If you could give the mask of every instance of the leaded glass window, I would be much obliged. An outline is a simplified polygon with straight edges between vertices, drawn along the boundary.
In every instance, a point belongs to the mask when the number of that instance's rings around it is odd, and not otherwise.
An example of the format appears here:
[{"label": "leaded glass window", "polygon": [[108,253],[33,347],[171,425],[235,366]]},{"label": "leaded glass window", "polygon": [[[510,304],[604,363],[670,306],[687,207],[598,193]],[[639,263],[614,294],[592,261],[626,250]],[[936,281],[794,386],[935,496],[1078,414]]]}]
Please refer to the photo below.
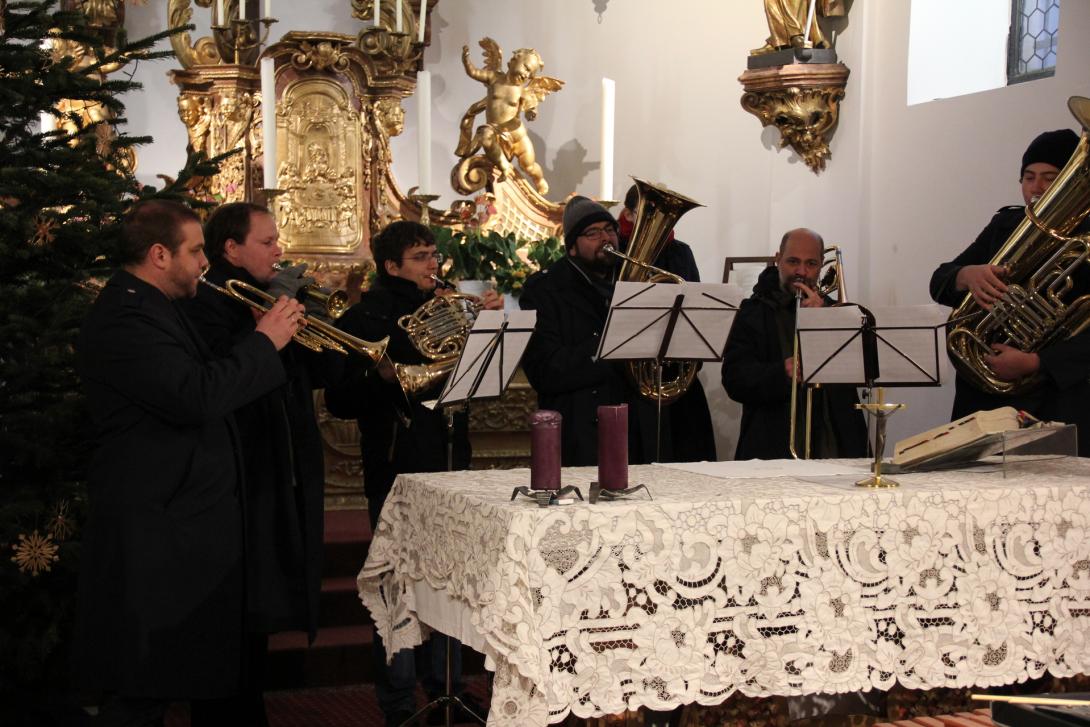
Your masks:
[{"label": "leaded glass window", "polygon": [[1060,0],[1012,0],[1012,15],[1010,39],[1008,50],[1008,84],[1016,83],[1054,75],[1058,42]]}]

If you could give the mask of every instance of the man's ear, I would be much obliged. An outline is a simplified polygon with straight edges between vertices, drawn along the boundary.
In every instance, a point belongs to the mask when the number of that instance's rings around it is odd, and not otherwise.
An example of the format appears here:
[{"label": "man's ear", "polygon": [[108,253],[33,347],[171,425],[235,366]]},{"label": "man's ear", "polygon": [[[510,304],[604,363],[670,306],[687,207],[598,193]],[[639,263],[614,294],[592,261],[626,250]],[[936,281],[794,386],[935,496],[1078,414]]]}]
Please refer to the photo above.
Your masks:
[{"label": "man's ear", "polygon": [[234,264],[238,257],[237,252],[239,245],[234,238],[228,238],[225,242],[223,256],[227,262]]},{"label": "man's ear", "polygon": [[398,264],[392,260],[388,259],[384,261],[384,268],[387,274],[392,277],[397,277],[397,273],[399,269]]},{"label": "man's ear", "polygon": [[149,249],[145,259],[157,269],[165,269],[169,267],[172,255],[169,249],[161,243],[153,243]]}]

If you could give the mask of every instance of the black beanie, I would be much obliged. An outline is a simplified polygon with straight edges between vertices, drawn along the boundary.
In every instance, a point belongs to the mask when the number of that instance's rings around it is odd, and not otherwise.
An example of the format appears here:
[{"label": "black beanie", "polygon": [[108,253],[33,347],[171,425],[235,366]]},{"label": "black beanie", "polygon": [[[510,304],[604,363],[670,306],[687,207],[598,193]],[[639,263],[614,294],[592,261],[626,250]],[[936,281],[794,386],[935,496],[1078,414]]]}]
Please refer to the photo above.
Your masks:
[{"label": "black beanie", "polygon": [[1026,167],[1035,163],[1047,163],[1059,169],[1063,168],[1075,150],[1079,142],[1079,136],[1069,129],[1062,129],[1042,133],[1033,140],[1023,155],[1019,179],[1024,175]]},{"label": "black beanie", "polygon": [[563,224],[565,244],[568,250],[574,245],[577,237],[590,225],[596,222],[607,221],[616,225],[616,221],[607,209],[600,204],[584,196],[575,196],[568,201],[563,211]]}]

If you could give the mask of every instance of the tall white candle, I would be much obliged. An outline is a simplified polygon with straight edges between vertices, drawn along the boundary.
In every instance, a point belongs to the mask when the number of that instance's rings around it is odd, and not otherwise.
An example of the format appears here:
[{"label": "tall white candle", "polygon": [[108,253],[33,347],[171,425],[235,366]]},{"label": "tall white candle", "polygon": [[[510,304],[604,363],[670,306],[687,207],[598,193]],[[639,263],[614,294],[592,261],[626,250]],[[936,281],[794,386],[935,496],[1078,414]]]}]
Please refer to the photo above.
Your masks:
[{"label": "tall white candle", "polygon": [[615,102],[615,82],[608,78],[602,78],[601,140],[601,170],[599,200],[611,200],[613,192],[614,150]]},{"label": "tall white candle", "polygon": [[418,118],[418,160],[419,194],[428,194],[432,192],[430,175],[431,167],[431,75],[429,71],[419,71],[417,78]]},{"label": "tall white candle", "polygon": [[381,0],[374,0],[374,4],[373,8],[374,10],[373,25],[378,28],[380,24],[380,16]]},{"label": "tall white candle", "polygon": [[276,105],[274,63],[273,58],[262,58],[260,62],[260,77],[261,81],[263,136],[264,157],[263,184],[265,189],[277,189],[277,177],[276,170],[277,160],[276,137]]},{"label": "tall white candle", "polygon": [[272,17],[271,4],[272,6],[272,0],[265,0],[264,7],[264,15],[267,19]]},{"label": "tall white candle", "polygon": [[427,9],[427,0],[421,0],[420,11],[418,22],[418,42],[423,44],[425,39],[425,32]]},{"label": "tall white candle", "polygon": [[224,6],[224,0],[217,0],[215,17],[213,19],[213,23],[221,26],[226,24],[226,20]]},{"label": "tall white candle", "polygon": [[399,33],[403,32],[403,21],[402,16],[403,4],[403,0],[396,0],[395,9],[395,30]]},{"label": "tall white candle", "polygon": [[239,20],[246,20],[246,6],[247,0],[239,0]]}]

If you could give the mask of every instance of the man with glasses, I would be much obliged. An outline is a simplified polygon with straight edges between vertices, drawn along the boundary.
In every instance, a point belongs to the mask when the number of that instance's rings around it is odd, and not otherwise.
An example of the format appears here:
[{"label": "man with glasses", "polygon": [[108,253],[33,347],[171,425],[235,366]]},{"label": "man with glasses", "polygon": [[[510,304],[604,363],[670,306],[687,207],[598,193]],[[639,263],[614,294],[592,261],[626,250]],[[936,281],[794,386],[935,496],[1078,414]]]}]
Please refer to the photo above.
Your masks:
[{"label": "man with glasses", "polygon": [[[429,362],[413,345],[408,335],[398,324],[399,317],[411,314],[438,293],[436,279],[442,259],[430,229],[416,222],[399,220],[387,226],[371,242],[377,272],[374,283],[338,321],[337,326],[351,335],[370,341],[390,336],[386,358],[377,367],[354,356],[341,383],[326,389],[326,406],[335,417],[357,420],[360,431],[364,486],[372,532],[377,527],[380,512],[398,474],[447,470],[447,426],[444,412],[424,406],[421,402],[436,398],[433,390],[406,399],[398,384],[391,361],[403,364],[420,364]],[[388,725],[402,725],[415,711],[415,651],[400,650],[387,666],[382,648],[376,648],[376,694]],[[428,663],[424,680],[425,690],[432,699],[445,691],[445,644],[449,642],[454,649],[456,692],[460,692],[460,643],[435,632],[429,642],[417,648]],[[464,411],[455,415],[453,433],[453,465],[455,470],[468,469],[471,455],[468,433],[468,417]],[[492,290],[482,300],[483,308],[501,309],[503,301]],[[433,710],[428,717],[442,717],[441,710]]]},{"label": "man with glasses", "polygon": [[[565,466],[594,465],[597,461],[597,406],[629,403],[629,452],[632,463],[648,463],[656,454],[655,408],[628,384],[621,366],[611,362],[594,360],[612,296],[616,272],[616,258],[603,251],[606,245],[618,246],[617,223],[607,209],[587,197],[575,196],[566,205],[563,218],[564,237],[568,255],[526,281],[520,307],[538,311],[536,328],[523,359],[525,373],[538,395],[540,408],[559,411],[562,416],[562,461]],[[664,459],[668,457],[669,431],[663,431]],[[664,427],[668,429],[668,418],[664,418]]]}]

